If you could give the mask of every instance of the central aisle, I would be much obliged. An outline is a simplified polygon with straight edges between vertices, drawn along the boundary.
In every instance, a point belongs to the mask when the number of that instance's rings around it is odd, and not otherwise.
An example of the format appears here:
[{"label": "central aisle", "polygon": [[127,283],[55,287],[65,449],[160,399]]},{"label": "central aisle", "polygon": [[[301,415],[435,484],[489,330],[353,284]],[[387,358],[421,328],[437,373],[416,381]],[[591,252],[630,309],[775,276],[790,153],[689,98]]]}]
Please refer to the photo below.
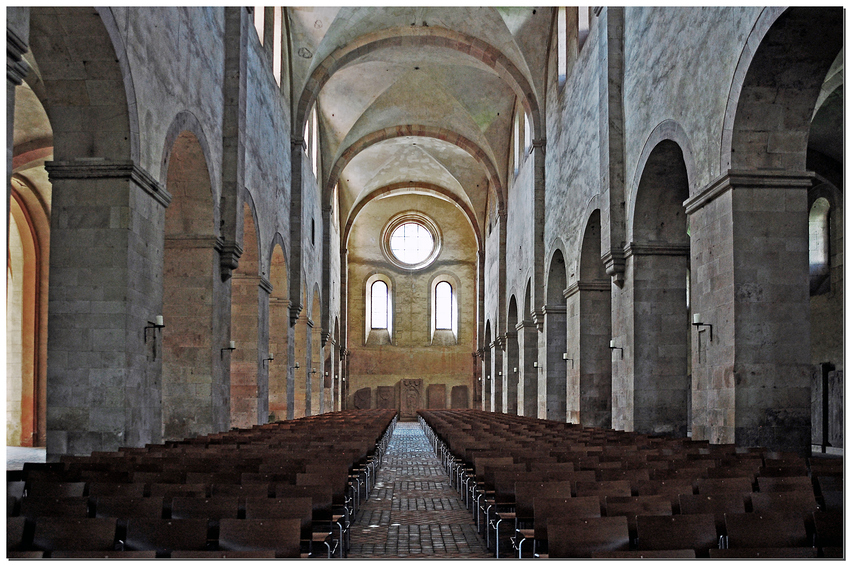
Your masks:
[{"label": "central aisle", "polygon": [[376,478],[376,485],[369,498],[362,506],[351,528],[351,547],[347,557],[357,559],[376,557],[492,558],[482,537],[477,533],[473,515],[467,510],[456,490],[450,486],[448,477],[418,423],[398,423]]}]

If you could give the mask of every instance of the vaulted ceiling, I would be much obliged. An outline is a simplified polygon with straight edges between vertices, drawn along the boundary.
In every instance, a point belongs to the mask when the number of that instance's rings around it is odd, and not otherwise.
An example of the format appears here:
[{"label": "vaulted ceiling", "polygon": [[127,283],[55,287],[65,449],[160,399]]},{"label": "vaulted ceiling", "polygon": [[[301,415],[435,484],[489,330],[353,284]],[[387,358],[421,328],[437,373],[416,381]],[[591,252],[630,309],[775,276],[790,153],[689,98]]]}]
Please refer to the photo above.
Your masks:
[{"label": "vaulted ceiling", "polygon": [[342,224],[350,223],[360,204],[377,194],[397,190],[420,192],[453,200],[468,211],[472,225],[483,225],[488,199],[503,196],[507,183],[514,109],[518,103],[534,113],[542,96],[547,47],[552,18],[552,8],[435,7],[431,8],[320,7],[316,8],[287,8],[292,53],[293,103],[296,127],[301,127],[313,104],[318,102],[322,171],[320,183],[327,196],[338,181]]}]

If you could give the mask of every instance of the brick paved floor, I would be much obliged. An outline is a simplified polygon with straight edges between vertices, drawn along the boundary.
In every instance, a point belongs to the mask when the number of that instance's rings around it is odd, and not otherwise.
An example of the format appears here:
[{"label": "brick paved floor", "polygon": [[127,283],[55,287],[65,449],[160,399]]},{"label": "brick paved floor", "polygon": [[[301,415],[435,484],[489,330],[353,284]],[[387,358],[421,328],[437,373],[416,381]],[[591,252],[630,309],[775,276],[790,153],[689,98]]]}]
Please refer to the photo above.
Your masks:
[{"label": "brick paved floor", "polygon": [[449,480],[418,423],[398,423],[376,478],[376,485],[369,498],[361,507],[351,529],[351,548],[347,556],[354,559],[375,558],[436,558],[440,559],[465,558],[492,559],[492,553],[488,552],[483,537],[477,533],[473,515],[465,507],[458,493],[449,484]]}]

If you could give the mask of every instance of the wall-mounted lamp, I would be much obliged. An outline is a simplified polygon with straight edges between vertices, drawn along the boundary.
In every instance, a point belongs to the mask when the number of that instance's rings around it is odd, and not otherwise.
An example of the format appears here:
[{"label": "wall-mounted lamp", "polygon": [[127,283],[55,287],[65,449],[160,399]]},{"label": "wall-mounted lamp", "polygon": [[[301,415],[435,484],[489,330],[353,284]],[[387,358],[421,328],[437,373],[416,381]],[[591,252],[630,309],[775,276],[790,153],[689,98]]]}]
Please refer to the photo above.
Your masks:
[{"label": "wall-mounted lamp", "polygon": [[570,361],[570,365],[572,368],[574,360],[575,359],[570,358],[569,359],[566,352],[562,354],[562,359],[565,361]]},{"label": "wall-mounted lamp", "polygon": [[222,348],[221,351],[221,355],[223,359],[223,355],[224,351],[231,351],[231,352],[236,349],[236,342],[234,341],[230,341],[229,343],[229,347]]},{"label": "wall-mounted lamp", "polygon": [[270,362],[274,360],[274,354],[270,353],[269,354],[269,358],[268,356],[265,360],[264,358],[264,363],[266,362]]},{"label": "wall-mounted lamp", "polygon": [[148,321],[147,325],[144,329],[144,338],[145,344],[147,341],[147,332],[150,328],[150,330],[160,329],[165,327],[162,315],[157,315],[154,322]]},{"label": "wall-mounted lamp", "polygon": [[490,380],[491,378],[490,374],[489,376],[488,374],[486,377],[486,380]]},{"label": "wall-mounted lamp", "polygon": [[534,368],[538,368],[538,364],[535,360],[535,362],[533,362],[533,366]]},{"label": "wall-mounted lamp", "polygon": [[317,369],[316,368],[312,368],[311,373],[311,374],[315,374],[317,373]]},{"label": "wall-mounted lamp", "polygon": [[518,373],[518,368],[516,367],[513,368],[513,373]]},{"label": "wall-mounted lamp", "polygon": [[702,331],[701,328],[706,325],[709,329],[709,333],[710,341],[713,341],[713,324],[703,323],[701,320],[701,314],[695,313],[693,316],[693,320],[692,325],[697,327],[697,331]]},{"label": "wall-mounted lamp", "polygon": [[498,373],[499,378],[500,377],[502,376],[502,372],[500,370]]},{"label": "wall-mounted lamp", "polygon": [[613,339],[609,341],[609,349],[613,350],[617,349],[621,351],[621,360],[623,357],[623,348],[617,347],[616,348],[615,343]]},{"label": "wall-mounted lamp", "polygon": [[296,361],[293,367],[290,367],[294,369],[299,369],[300,367],[299,362]]}]

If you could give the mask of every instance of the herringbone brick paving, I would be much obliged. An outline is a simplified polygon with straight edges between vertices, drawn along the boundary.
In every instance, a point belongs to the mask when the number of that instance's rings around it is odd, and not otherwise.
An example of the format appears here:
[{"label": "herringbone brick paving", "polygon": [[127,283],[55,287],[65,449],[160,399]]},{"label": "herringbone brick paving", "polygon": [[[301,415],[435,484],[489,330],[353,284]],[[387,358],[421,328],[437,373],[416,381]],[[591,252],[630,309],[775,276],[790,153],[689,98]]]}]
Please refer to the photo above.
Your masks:
[{"label": "herringbone brick paving", "polygon": [[376,485],[369,498],[362,506],[351,528],[351,546],[347,557],[356,559],[373,558],[493,558],[492,552],[487,551],[483,537],[477,533],[474,517],[466,508],[458,493],[449,484],[449,479],[419,425],[415,423],[398,423],[376,478]]}]

